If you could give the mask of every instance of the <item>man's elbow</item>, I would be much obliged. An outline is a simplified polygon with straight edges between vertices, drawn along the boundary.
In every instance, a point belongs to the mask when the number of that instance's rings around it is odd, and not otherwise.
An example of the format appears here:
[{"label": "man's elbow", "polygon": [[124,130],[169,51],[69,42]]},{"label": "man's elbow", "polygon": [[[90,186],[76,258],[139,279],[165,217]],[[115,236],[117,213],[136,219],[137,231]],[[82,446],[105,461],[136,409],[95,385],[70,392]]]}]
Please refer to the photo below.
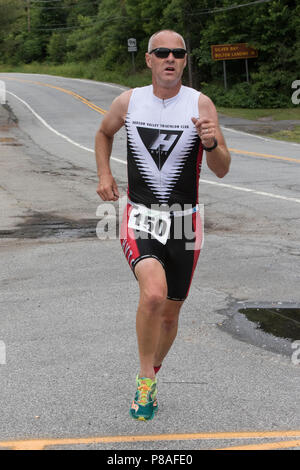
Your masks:
[{"label": "man's elbow", "polygon": [[109,135],[105,132],[105,130],[100,127],[96,134],[96,138],[95,136],[96,141],[103,139],[109,140],[109,141],[113,139],[113,137]]},{"label": "man's elbow", "polygon": [[221,179],[225,177],[229,171],[231,162],[231,157],[228,151],[227,154],[224,160],[223,159],[223,163],[215,172],[216,176]]},{"label": "man's elbow", "polygon": [[229,166],[228,168],[216,171],[215,173],[218,178],[220,178],[220,179],[225,177],[229,171]]},{"label": "man's elbow", "polygon": [[107,137],[107,135],[101,127],[100,127],[97,132],[96,135],[96,137],[100,137],[103,136]]}]

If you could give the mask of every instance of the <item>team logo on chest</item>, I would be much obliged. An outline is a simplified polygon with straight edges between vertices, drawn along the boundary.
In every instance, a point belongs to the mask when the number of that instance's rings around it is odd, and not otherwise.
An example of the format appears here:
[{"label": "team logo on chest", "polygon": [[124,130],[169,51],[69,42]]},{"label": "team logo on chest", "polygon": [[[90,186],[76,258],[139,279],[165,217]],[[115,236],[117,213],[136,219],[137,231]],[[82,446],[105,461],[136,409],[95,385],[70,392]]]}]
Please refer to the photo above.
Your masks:
[{"label": "team logo on chest", "polygon": [[149,127],[145,124],[135,122],[127,115],[126,126],[128,142],[129,155],[135,162],[136,168],[146,184],[160,203],[167,203],[171,194],[183,171],[186,161],[190,155],[198,138],[195,128],[191,129],[184,122],[180,124],[185,130]]},{"label": "team logo on chest", "polygon": [[164,164],[175,147],[179,140],[183,132],[184,131],[163,130],[149,129],[141,127],[137,127],[138,132],[141,139],[143,143],[152,157],[158,169],[161,170]]}]

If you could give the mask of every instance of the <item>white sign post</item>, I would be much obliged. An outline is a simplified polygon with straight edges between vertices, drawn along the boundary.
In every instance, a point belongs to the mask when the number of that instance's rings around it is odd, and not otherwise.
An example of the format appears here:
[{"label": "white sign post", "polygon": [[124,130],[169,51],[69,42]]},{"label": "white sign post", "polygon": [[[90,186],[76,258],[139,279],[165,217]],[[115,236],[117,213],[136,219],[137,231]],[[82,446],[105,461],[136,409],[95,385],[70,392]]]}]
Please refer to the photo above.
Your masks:
[{"label": "white sign post", "polygon": [[135,73],[135,67],[134,56],[134,52],[137,52],[137,42],[135,38],[132,38],[128,39],[128,52],[131,52],[132,54],[132,59],[133,73]]},{"label": "white sign post", "polygon": [[4,81],[0,81],[0,104],[5,104],[6,102],[6,90],[5,83]]}]

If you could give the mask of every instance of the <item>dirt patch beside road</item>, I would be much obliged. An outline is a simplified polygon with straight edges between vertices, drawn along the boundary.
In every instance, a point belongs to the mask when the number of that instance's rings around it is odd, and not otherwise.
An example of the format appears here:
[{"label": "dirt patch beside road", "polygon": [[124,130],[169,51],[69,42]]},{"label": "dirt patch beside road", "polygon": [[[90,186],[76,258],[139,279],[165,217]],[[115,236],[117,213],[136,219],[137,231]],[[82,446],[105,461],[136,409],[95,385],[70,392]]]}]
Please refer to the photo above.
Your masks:
[{"label": "dirt patch beside road", "polygon": [[279,132],[284,130],[293,131],[296,126],[300,126],[300,120],[274,120],[271,118],[266,117],[264,118],[260,118],[256,121],[238,118],[230,117],[226,116],[222,114],[219,114],[219,121],[222,126],[254,134],[263,135],[268,135]]}]

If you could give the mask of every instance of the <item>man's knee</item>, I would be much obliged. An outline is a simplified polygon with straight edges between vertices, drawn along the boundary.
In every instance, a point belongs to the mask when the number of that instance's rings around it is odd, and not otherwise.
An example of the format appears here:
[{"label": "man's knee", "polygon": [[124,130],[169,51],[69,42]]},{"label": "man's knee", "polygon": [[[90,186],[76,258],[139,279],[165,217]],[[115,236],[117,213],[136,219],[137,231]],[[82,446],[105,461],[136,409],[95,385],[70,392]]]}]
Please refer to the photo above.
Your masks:
[{"label": "man's knee", "polygon": [[161,264],[158,260],[151,258],[147,258],[147,259],[140,261],[137,265],[135,272],[139,281],[140,293],[140,304],[145,310],[156,313],[158,311],[161,315],[161,311],[167,298],[167,285],[165,272]]},{"label": "man's knee", "polygon": [[163,307],[166,300],[167,292],[164,286],[149,286],[148,288],[144,289],[141,293],[140,301],[144,308],[153,313],[157,312],[161,314],[161,310]]}]

